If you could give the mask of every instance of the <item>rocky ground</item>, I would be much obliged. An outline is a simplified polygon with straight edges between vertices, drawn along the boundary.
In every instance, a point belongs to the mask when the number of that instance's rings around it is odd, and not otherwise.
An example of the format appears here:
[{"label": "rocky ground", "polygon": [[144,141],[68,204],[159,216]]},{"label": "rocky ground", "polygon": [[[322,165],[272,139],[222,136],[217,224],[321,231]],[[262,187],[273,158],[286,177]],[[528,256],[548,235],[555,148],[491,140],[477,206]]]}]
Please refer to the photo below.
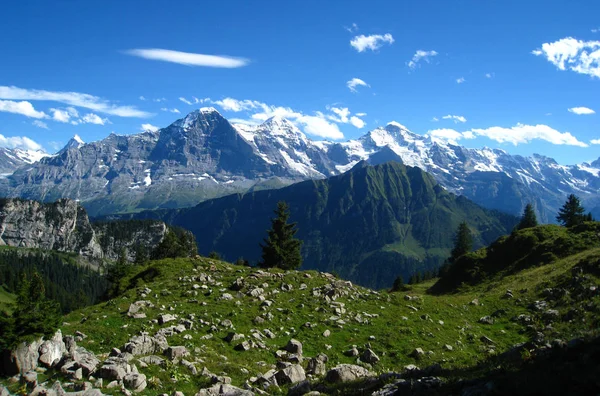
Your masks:
[{"label": "rocky ground", "polygon": [[[116,299],[69,314],[54,338],[23,345],[12,353],[5,366],[12,376],[5,378],[0,394],[87,395],[144,393],[149,395],[356,394],[390,395],[401,394],[458,394],[471,395],[504,393],[530,394],[531,386],[521,377],[560,368],[563,373],[574,371],[593,378],[598,373],[591,364],[598,356],[597,336],[599,304],[597,269],[600,252],[597,248],[549,265],[538,267],[452,295],[432,296],[424,293],[430,284],[417,285],[404,292],[389,293],[361,288],[326,273],[251,269],[202,258],[159,261],[122,281],[129,290]],[[599,383],[574,381],[566,392],[600,389]],[[524,383],[519,389],[506,389],[506,383]],[[545,382],[560,381],[559,373]],[[574,369],[580,364],[592,371]],[[550,390],[566,390],[557,385]]]}]

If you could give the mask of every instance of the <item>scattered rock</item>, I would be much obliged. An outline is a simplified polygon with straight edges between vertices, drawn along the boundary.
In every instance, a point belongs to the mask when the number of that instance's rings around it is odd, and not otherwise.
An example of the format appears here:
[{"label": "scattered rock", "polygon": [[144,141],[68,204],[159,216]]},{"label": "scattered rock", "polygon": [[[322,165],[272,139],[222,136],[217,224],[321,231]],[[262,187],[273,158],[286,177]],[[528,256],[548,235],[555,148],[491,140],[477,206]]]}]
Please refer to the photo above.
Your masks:
[{"label": "scattered rock", "polygon": [[291,339],[284,348],[287,352],[295,354],[302,355],[302,343],[297,340],[293,339]]},{"label": "scattered rock", "polygon": [[288,367],[278,371],[275,375],[278,385],[293,384],[297,383],[306,379],[305,370],[298,364],[293,364]]},{"label": "scattered rock", "polygon": [[416,348],[408,355],[416,359],[419,359],[425,355],[425,353],[422,348]]},{"label": "scattered rock", "polygon": [[329,382],[334,383],[342,383],[347,382],[354,381],[360,378],[371,376],[373,374],[364,368],[356,365],[345,364],[341,364],[328,371],[325,379]]}]

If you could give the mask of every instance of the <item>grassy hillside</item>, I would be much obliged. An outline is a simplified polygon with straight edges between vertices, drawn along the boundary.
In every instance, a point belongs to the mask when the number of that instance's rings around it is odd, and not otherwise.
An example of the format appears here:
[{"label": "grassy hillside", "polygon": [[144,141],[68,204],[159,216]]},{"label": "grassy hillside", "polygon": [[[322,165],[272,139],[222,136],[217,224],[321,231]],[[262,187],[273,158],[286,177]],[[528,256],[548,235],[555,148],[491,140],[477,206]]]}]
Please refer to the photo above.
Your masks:
[{"label": "grassy hillside", "polygon": [[144,212],[136,216],[159,218],[169,223],[183,227],[195,233],[200,253],[219,252],[230,262],[242,257],[256,263],[261,258],[260,244],[265,236],[278,201],[286,201],[290,206],[291,220],[298,223],[298,237],[304,241],[302,252],[304,259],[303,269],[313,269],[337,273],[344,278],[372,288],[390,287],[396,275],[402,275],[407,280],[413,272],[436,269],[449,255],[455,232],[460,222],[466,221],[473,232],[476,247],[484,246],[510,231],[517,221],[514,217],[483,209],[467,199],[450,194],[437,184],[433,177],[419,169],[392,162],[379,165],[358,167],[349,172],[323,180],[311,180],[276,190],[251,192],[244,195],[233,195],[201,203],[194,208],[172,211]]},{"label": "grassy hillside", "polygon": [[[422,368],[438,363],[446,385],[446,393],[463,383],[456,380],[493,375],[513,379],[496,384],[499,388],[522,384],[522,390],[530,386],[520,373],[534,368],[536,350],[531,343],[514,348],[511,362],[501,359],[502,354],[517,344],[534,341],[537,346],[556,339],[567,341],[578,337],[585,339],[598,336],[600,301],[596,286],[600,284],[600,247],[593,247],[532,266],[506,265],[514,270],[453,290],[451,294],[430,295],[427,291],[435,281],[416,285],[403,292],[375,291],[356,286],[325,273],[271,270],[263,271],[204,258],[155,261],[122,280],[122,287],[128,290],[118,298],[73,312],[64,318],[63,334],[74,334],[79,331],[87,335],[79,344],[105,358],[113,347],[121,347],[132,337],[143,331],[152,334],[183,319],[191,319],[194,328],[168,336],[169,346],[184,345],[190,354],[186,358],[200,372],[195,376],[186,366],[169,363],[163,367],[151,365],[147,368],[136,359],[132,361],[148,378],[149,386],[143,394],[156,395],[178,390],[190,395],[208,385],[209,378],[200,374],[204,368],[214,373],[231,377],[233,384],[239,386],[274,367],[278,360],[275,353],[293,338],[302,342],[305,360],[324,352],[328,357],[328,369],[340,363],[358,363],[380,373],[391,371],[402,372],[406,365],[414,364]],[[361,353],[368,343],[381,361],[369,365],[345,354],[354,344]],[[357,384],[344,387],[328,385],[322,379],[314,378],[313,385],[330,394],[359,394]],[[137,320],[126,315],[130,305],[139,300],[149,301],[153,306],[143,310],[147,317]],[[245,334],[245,340],[256,342],[256,346],[246,351],[234,349],[242,340],[229,343],[225,339],[230,332]],[[161,325],[155,320],[162,314],[175,314],[178,320]],[[425,354],[419,358],[411,356],[415,348],[422,348]],[[269,394],[286,393],[284,387],[268,389]],[[545,307],[538,310],[531,305],[537,301],[545,301]],[[104,393],[119,394],[118,390],[102,389]],[[545,234],[545,227],[530,232]]]},{"label": "grassy hillside", "polygon": [[11,310],[10,305],[15,302],[16,298],[17,297],[13,294],[7,291],[3,285],[0,285],[0,312],[7,311],[7,312],[11,312]]}]

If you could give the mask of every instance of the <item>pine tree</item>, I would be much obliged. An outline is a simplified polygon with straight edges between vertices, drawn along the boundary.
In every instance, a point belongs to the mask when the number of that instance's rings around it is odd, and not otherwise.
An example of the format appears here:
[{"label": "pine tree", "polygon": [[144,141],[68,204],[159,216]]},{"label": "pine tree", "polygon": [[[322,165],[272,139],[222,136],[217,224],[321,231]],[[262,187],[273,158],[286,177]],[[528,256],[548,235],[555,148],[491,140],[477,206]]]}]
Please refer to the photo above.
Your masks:
[{"label": "pine tree", "polygon": [[523,214],[520,221],[517,226],[517,230],[528,228],[536,227],[538,224],[536,216],[532,206],[529,202],[525,207]]},{"label": "pine tree", "polygon": [[559,210],[559,212],[556,218],[561,224],[567,227],[571,227],[582,223],[586,218],[585,214],[585,210],[581,204],[579,198],[573,194],[568,196],[567,200],[563,206]]},{"label": "pine tree", "polygon": [[148,262],[149,258],[148,251],[145,245],[141,243],[137,243],[135,247],[134,254],[135,252],[135,256],[134,263],[137,265],[144,265]]},{"label": "pine tree", "polygon": [[451,252],[450,262],[453,262],[461,256],[471,251],[473,247],[473,242],[471,232],[466,222],[461,222],[458,228],[457,233],[455,239],[455,243],[454,247]]},{"label": "pine tree", "polygon": [[264,244],[260,245],[262,249],[262,259],[260,266],[264,268],[268,268],[275,267],[285,269],[296,269],[300,267],[302,263],[301,250],[302,241],[294,237],[297,232],[296,223],[288,223],[290,214],[288,204],[280,200],[277,206],[277,208],[274,212],[276,217],[271,220],[271,228],[268,232],[268,236],[264,240]]},{"label": "pine tree", "polygon": [[398,275],[394,282],[392,287],[391,292],[401,291],[405,289],[404,279],[403,279],[402,275]]}]

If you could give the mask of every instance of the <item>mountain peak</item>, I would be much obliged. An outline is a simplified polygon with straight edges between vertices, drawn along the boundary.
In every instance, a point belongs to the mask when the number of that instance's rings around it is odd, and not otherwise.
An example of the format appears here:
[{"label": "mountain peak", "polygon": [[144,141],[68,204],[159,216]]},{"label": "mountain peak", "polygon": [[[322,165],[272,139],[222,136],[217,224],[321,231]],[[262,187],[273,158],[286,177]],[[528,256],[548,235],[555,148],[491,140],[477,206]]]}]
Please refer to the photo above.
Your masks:
[{"label": "mountain peak", "polygon": [[405,126],[395,121],[391,121],[386,125],[385,129],[389,130],[390,129],[394,130],[395,129],[399,129],[407,131],[409,131],[409,129]]},{"label": "mountain peak", "polygon": [[85,145],[85,143],[80,137],[78,134],[75,134],[67,143],[57,154],[60,154],[70,149],[77,149]]},{"label": "mountain peak", "polygon": [[200,121],[208,122],[209,119],[216,119],[214,118],[224,119],[220,113],[213,107],[203,107],[189,113],[183,118],[176,121],[172,125],[184,128],[185,129],[189,128],[196,124]]},{"label": "mountain peak", "polygon": [[80,137],[78,134],[76,134],[72,137],[72,141],[73,140],[78,143],[81,144],[85,144],[85,143]]}]

